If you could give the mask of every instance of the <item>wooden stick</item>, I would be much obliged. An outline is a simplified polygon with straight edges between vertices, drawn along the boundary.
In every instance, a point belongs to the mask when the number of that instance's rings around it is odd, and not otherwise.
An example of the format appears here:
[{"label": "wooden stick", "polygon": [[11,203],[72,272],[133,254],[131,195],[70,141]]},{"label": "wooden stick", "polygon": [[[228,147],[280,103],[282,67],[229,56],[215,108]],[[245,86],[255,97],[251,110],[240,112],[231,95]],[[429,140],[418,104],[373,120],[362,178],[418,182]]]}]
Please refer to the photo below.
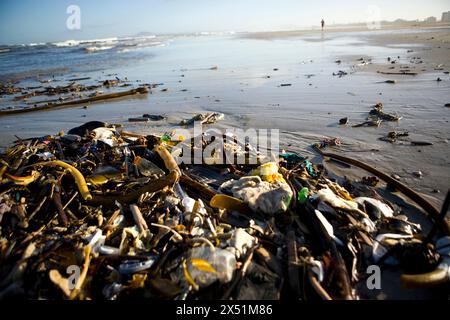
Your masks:
[{"label": "wooden stick", "polygon": [[62,205],[60,193],[60,186],[56,185],[53,194],[52,199],[59,215],[59,220],[63,226],[67,226],[69,223],[68,217],[67,216]]},{"label": "wooden stick", "polygon": [[328,301],[333,300],[331,297],[321,285],[311,271],[309,271],[308,274],[308,278],[311,284],[311,285],[319,296],[324,300]]},{"label": "wooden stick", "polygon": [[410,75],[414,76],[418,74],[419,73],[411,72],[391,72],[377,71],[377,73],[388,75]]},{"label": "wooden stick", "polygon": [[140,233],[142,233],[147,230],[148,230],[148,227],[146,222],[142,215],[142,214],[138,206],[134,204],[130,204],[130,209],[133,215],[133,217],[138,227]]},{"label": "wooden stick", "polygon": [[146,87],[142,87],[126,91],[104,94],[78,100],[59,103],[50,104],[31,108],[18,109],[6,110],[0,110],[0,116],[7,115],[24,113],[37,111],[41,111],[60,107],[67,106],[89,103],[97,101],[106,100],[122,97],[130,95],[141,94],[145,94],[149,92],[149,89]]}]

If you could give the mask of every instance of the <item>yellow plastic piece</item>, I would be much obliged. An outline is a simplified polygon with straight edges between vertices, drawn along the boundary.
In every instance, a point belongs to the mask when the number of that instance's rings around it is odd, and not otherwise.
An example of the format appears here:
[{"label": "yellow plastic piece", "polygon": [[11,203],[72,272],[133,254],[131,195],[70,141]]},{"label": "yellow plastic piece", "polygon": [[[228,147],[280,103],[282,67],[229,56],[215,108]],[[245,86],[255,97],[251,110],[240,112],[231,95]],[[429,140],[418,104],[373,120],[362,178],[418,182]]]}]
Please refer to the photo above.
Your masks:
[{"label": "yellow plastic piece", "polygon": [[227,195],[221,194],[216,194],[210,201],[210,206],[214,208],[224,209],[231,210],[240,211],[245,204],[244,202],[239,199]]},{"label": "yellow plastic piece", "polygon": [[4,165],[0,170],[0,179],[2,179],[5,172],[6,172],[7,166],[8,165]]},{"label": "yellow plastic piece", "polygon": [[68,170],[74,178],[77,185],[80,193],[83,198],[83,199],[87,201],[92,200],[92,196],[90,193],[84,177],[79,170],[72,166],[62,161],[56,160],[55,161],[43,162],[35,164],[38,165],[59,166]]},{"label": "yellow plastic piece", "polygon": [[186,280],[195,290],[199,290],[199,287],[195,282],[191,276],[187,268],[186,260],[184,260],[183,263],[183,269],[184,275],[186,279]]},{"label": "yellow plastic piece", "polygon": [[192,265],[196,268],[202,271],[207,272],[213,273],[217,273],[217,272],[211,264],[207,261],[203,259],[192,258]]},{"label": "yellow plastic piece", "polygon": [[285,183],[285,181],[282,175],[278,173],[279,168],[276,162],[268,162],[251,171],[250,175],[256,175],[260,176],[262,180],[270,183],[279,182]]},{"label": "yellow plastic piece", "polygon": [[17,185],[21,185],[25,186],[35,181],[39,178],[40,175],[38,171],[33,171],[31,175],[22,177],[14,176],[7,173],[5,173],[5,175],[6,177]]}]

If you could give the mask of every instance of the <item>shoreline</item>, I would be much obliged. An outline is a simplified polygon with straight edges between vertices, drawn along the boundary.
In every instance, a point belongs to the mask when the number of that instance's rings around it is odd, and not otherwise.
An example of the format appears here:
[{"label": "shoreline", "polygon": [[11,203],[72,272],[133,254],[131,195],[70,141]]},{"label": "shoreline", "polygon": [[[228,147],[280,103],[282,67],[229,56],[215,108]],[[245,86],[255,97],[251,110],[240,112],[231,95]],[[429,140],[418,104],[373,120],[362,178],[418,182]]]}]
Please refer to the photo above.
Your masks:
[{"label": "shoreline", "polygon": [[332,34],[343,33],[351,33],[370,32],[375,33],[381,31],[408,30],[430,30],[438,28],[450,28],[450,23],[445,22],[443,23],[430,24],[426,23],[387,24],[381,24],[381,27],[376,29],[369,29],[366,24],[362,24],[343,26],[335,26],[325,27],[324,31],[321,30],[319,26],[309,29],[289,30],[269,31],[247,32],[243,32],[240,36],[245,38],[256,39],[270,40],[313,35],[316,35],[324,33]]}]

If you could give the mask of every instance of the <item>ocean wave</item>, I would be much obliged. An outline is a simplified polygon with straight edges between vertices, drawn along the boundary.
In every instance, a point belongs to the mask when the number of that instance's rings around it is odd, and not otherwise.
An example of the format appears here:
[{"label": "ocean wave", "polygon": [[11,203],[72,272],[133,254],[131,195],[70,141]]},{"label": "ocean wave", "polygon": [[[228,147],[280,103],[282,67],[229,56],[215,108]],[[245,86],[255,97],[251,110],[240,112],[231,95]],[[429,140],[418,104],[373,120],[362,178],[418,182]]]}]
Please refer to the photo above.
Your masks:
[{"label": "ocean wave", "polygon": [[121,46],[118,50],[119,53],[131,52],[140,50],[151,47],[165,47],[169,45],[169,43],[167,40],[166,42],[160,41],[153,41],[155,42],[138,43],[140,44],[131,45],[127,45]]},{"label": "ocean wave", "polygon": [[127,37],[123,37],[118,40],[122,41],[136,41],[149,39],[153,39],[157,37],[156,35],[147,35],[145,36],[141,36]]},{"label": "ocean wave", "polygon": [[68,40],[60,42],[56,42],[50,43],[53,45],[57,47],[64,47],[77,46],[85,44],[100,43],[115,43],[119,40],[116,36],[111,38],[92,39],[90,40]]},{"label": "ocean wave", "polygon": [[53,45],[57,47],[63,47],[74,46],[78,46],[80,43],[80,41],[74,40],[66,40],[66,41],[50,43]]},{"label": "ocean wave", "polygon": [[25,46],[27,46],[31,47],[40,46],[45,46],[46,44],[47,43],[42,43],[43,42],[39,43],[30,43]]},{"label": "ocean wave", "polygon": [[86,52],[91,53],[99,51],[109,50],[115,47],[116,46],[90,46],[92,47],[87,47],[83,48]]}]

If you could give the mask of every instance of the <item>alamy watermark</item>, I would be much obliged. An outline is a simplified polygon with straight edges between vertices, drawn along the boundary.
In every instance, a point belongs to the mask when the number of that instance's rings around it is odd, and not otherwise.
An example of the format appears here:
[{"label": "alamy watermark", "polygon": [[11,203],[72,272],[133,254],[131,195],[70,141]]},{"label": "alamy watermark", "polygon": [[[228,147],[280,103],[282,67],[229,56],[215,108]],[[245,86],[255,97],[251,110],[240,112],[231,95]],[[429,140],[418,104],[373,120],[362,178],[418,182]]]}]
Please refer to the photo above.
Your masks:
[{"label": "alamy watermark", "polygon": [[79,266],[75,265],[69,265],[66,270],[66,273],[69,275],[68,280],[68,286],[70,290],[71,290],[75,289],[77,284],[80,277],[81,271]]},{"label": "alamy watermark", "polygon": [[369,276],[366,280],[366,285],[369,290],[380,290],[381,288],[381,270],[379,266],[377,265],[371,265],[367,268],[366,272]]},{"label": "alamy watermark", "polygon": [[174,140],[180,139],[177,137],[183,137],[183,142],[176,145],[170,152],[178,164],[205,164],[209,165],[226,164],[257,164],[259,159],[278,159],[279,153],[279,129],[258,129],[250,128],[245,130],[240,128],[227,128],[224,130],[214,129],[210,129],[203,133],[201,122],[194,122],[193,135],[189,129],[177,129],[173,137]]},{"label": "alamy watermark", "polygon": [[366,25],[369,30],[377,30],[381,29],[381,8],[375,5],[369,5],[366,10]]},{"label": "alamy watermark", "polygon": [[72,30],[80,30],[81,28],[81,10],[79,6],[77,5],[69,5],[66,10],[66,13],[70,15],[69,16],[66,20],[66,25],[67,29]]}]

